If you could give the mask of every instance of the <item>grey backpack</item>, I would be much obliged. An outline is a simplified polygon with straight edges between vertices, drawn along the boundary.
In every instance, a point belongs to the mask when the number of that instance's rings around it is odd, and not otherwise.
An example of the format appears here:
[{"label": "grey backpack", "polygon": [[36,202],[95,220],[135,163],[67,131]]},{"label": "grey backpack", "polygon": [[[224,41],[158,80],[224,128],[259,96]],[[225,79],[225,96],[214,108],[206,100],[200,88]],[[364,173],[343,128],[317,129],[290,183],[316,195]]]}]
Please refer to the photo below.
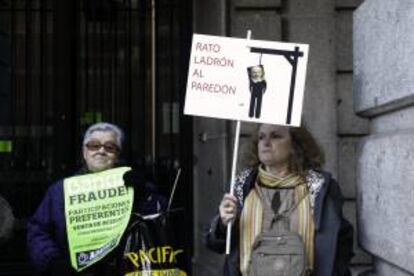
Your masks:
[{"label": "grey backpack", "polygon": [[299,234],[289,230],[289,219],[290,215],[298,204],[294,204],[296,205],[281,214],[276,214],[271,223],[271,227],[268,231],[264,231],[257,236],[253,245],[249,272],[249,276],[301,276],[305,275],[305,253],[304,244]]}]

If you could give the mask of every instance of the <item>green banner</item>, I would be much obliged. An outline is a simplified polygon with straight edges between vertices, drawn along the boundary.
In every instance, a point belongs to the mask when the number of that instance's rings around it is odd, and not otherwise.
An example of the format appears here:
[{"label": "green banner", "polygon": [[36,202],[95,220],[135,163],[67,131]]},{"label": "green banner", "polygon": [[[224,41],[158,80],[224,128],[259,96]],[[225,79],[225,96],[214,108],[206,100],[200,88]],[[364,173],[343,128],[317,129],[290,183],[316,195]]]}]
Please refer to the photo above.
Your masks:
[{"label": "green banner", "polygon": [[124,185],[123,178],[123,174],[131,168],[128,167],[121,167],[101,172],[67,178],[64,181],[65,214],[70,256],[72,265],[78,272],[95,263],[104,257],[119,244],[120,239],[126,228],[131,214],[133,201],[133,188],[128,188]]},{"label": "green banner", "polygon": [[87,124],[93,124],[95,123],[102,122],[102,113],[100,112],[84,112],[80,118],[80,121],[82,125]]},{"label": "green banner", "polygon": [[10,140],[0,140],[0,152],[5,152],[9,153],[13,151],[13,142]]}]

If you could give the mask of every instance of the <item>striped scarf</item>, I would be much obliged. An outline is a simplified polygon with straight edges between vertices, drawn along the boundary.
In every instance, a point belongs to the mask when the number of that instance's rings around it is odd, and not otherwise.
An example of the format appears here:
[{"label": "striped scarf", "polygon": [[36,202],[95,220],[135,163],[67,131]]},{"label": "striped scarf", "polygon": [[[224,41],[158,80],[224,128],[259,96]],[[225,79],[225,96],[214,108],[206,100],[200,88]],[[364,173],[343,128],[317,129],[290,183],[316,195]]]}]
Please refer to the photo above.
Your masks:
[{"label": "striped scarf", "polygon": [[[262,186],[270,188],[281,189],[294,188],[294,205],[300,200],[299,204],[296,208],[292,215],[296,214],[297,218],[297,229],[291,229],[299,234],[304,242],[306,258],[306,270],[313,270],[314,250],[314,225],[308,189],[301,176],[295,175],[290,175],[284,178],[279,178],[267,172],[259,166],[259,171],[257,180]],[[262,232],[263,214],[263,203],[256,187],[248,195],[245,200],[243,209],[240,218],[240,270],[243,275],[248,275],[250,258],[251,258],[252,246],[256,238]]]}]

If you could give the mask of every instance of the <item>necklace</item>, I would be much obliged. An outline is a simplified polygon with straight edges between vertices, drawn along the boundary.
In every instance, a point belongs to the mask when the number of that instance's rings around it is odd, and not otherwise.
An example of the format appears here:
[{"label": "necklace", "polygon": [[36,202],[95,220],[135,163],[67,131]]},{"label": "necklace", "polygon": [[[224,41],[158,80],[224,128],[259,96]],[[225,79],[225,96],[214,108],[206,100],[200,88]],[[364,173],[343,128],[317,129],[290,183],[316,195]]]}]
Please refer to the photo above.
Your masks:
[{"label": "necklace", "polygon": [[[281,198],[279,189],[272,189],[261,186],[259,186],[258,189],[260,197],[262,198],[264,202],[274,213],[274,214],[278,214],[281,204]],[[271,191],[275,190],[273,191],[275,191],[272,197],[271,192]]]}]

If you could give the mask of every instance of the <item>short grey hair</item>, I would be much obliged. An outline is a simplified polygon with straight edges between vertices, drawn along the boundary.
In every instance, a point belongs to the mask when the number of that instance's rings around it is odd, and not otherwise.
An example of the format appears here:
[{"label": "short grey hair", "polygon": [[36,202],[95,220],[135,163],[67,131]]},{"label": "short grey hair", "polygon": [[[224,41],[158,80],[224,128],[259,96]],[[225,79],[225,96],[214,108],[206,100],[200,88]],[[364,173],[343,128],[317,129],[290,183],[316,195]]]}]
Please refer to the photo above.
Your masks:
[{"label": "short grey hair", "polygon": [[113,124],[105,122],[101,122],[92,125],[87,129],[84,135],[83,141],[83,145],[86,145],[90,140],[91,134],[97,131],[109,132],[110,131],[114,133],[116,137],[116,143],[120,150],[121,148],[122,150],[122,146],[124,139],[124,134],[122,130],[117,126]]}]

